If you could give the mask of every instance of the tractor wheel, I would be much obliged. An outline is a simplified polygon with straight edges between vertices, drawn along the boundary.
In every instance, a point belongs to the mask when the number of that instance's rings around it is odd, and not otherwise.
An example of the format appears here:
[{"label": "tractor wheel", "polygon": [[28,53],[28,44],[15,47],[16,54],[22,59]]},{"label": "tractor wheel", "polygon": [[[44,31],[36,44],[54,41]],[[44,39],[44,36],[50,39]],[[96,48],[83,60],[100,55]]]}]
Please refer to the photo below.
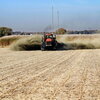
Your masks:
[{"label": "tractor wheel", "polygon": [[45,48],[41,47],[41,50],[44,51],[45,51]]},{"label": "tractor wheel", "polygon": [[41,48],[42,51],[45,51],[45,43],[43,41]]}]

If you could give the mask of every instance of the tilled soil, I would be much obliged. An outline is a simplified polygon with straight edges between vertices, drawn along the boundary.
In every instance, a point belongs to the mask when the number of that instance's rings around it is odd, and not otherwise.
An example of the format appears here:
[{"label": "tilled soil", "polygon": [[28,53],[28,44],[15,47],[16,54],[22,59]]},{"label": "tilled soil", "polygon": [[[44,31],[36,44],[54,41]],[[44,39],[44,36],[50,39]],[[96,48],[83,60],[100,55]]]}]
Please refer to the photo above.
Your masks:
[{"label": "tilled soil", "polygon": [[0,100],[100,100],[100,50],[78,50],[58,51],[20,51],[14,52],[16,51],[10,51],[9,49],[5,48],[0,48]]}]

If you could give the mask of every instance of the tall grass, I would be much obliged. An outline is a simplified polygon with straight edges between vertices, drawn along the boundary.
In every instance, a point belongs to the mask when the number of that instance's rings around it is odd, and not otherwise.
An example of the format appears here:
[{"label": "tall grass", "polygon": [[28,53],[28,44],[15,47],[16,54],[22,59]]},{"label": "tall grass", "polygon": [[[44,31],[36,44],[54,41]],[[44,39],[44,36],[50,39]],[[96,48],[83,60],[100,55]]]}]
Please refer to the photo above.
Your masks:
[{"label": "tall grass", "polygon": [[34,36],[22,38],[15,42],[10,46],[11,50],[19,51],[28,50],[39,50],[41,46],[41,39],[42,39],[40,35],[34,35]]}]

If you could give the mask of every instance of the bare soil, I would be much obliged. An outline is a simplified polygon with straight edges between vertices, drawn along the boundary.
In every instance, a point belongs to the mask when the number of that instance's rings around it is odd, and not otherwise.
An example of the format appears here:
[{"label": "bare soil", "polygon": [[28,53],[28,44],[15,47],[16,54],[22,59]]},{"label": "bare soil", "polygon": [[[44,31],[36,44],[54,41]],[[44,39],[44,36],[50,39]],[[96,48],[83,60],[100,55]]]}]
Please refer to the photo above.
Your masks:
[{"label": "bare soil", "polygon": [[17,52],[9,50],[8,48],[0,48],[0,100],[100,100],[100,50],[78,50],[58,51],[17,51]]}]

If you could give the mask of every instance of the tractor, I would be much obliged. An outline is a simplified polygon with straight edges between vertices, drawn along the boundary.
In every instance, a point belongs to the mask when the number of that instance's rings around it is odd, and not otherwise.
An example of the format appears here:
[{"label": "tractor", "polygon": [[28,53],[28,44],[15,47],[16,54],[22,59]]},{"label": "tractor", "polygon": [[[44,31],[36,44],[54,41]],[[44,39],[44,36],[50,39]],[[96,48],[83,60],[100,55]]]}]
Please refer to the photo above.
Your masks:
[{"label": "tractor", "polygon": [[52,33],[47,33],[43,35],[42,40],[41,49],[42,51],[47,50],[56,50],[57,48],[57,46],[56,35],[55,35]]}]

